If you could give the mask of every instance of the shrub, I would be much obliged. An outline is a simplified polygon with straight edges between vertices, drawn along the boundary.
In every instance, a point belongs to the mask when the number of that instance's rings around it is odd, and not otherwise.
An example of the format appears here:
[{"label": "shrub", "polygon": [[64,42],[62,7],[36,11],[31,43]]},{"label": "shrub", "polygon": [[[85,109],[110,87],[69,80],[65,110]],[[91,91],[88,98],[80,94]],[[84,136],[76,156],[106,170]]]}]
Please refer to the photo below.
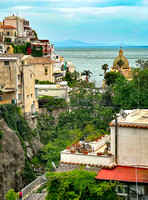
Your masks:
[{"label": "shrub", "polygon": [[10,189],[6,195],[5,198],[7,200],[17,200],[17,193],[15,193],[13,189]]}]

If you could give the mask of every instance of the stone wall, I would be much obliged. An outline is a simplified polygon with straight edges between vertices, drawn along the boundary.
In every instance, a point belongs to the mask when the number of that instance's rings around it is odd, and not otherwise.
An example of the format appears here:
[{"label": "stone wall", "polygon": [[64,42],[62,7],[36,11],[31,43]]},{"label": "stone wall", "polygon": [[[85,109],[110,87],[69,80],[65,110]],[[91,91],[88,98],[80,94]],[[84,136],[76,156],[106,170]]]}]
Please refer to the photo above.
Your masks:
[{"label": "stone wall", "polygon": [[23,187],[23,182],[21,176],[25,166],[25,154],[23,149],[20,143],[20,141],[17,135],[7,126],[6,122],[2,119],[0,119],[0,129],[4,134],[3,138],[2,139],[0,142],[2,146],[2,150],[0,152],[0,200],[4,200],[4,197],[8,191],[12,188],[16,191]]}]

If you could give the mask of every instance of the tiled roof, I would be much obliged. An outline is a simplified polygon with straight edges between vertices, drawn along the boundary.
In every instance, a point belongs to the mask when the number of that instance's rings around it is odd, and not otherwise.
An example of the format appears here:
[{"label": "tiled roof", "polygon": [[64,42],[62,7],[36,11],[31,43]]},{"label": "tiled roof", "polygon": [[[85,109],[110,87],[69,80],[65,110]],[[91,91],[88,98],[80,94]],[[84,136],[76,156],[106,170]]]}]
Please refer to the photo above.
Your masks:
[{"label": "tiled roof", "polygon": [[[123,117],[121,114],[118,118],[118,126],[124,127],[139,128],[148,128],[148,109],[134,109],[136,110],[131,110],[131,112],[126,115],[128,116]],[[113,120],[110,124],[110,126],[115,126],[115,120]]]},{"label": "tiled roof", "polygon": [[86,166],[86,165],[91,167],[95,167],[107,169],[112,169],[117,166],[116,165],[115,163],[111,163],[113,164],[109,166],[103,165],[89,164],[90,163],[86,164],[82,163],[68,162],[59,161],[59,163],[69,165],[75,165],[82,166]]},{"label": "tiled roof", "polygon": [[[101,180],[109,180],[114,181],[131,182],[136,182],[136,171],[135,167],[120,166],[116,166],[116,167],[110,170],[108,169],[101,169],[98,174],[97,173],[96,179]],[[140,183],[148,183],[148,169],[144,168],[137,168],[137,182]]]},{"label": "tiled roof", "polygon": [[10,25],[3,25],[1,26],[0,27],[0,28],[7,29],[16,29],[16,28]]},{"label": "tiled roof", "polygon": [[35,57],[30,59],[26,62],[29,64],[54,64],[54,60],[53,62],[51,59],[44,57]]}]

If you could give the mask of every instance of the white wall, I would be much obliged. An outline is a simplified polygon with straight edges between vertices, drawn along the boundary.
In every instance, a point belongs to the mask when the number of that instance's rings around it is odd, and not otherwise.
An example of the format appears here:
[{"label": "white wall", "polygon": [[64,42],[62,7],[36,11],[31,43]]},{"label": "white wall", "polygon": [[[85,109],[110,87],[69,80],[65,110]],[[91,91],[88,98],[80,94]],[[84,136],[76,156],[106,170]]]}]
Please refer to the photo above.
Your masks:
[{"label": "white wall", "polygon": [[[123,127],[118,127],[118,165],[124,165],[128,166],[132,165],[133,166],[141,166],[148,167],[148,129],[133,128]],[[115,154],[115,127],[111,127],[111,153]]]},{"label": "white wall", "polygon": [[102,156],[98,156],[93,154],[93,156],[91,153],[87,155],[79,153],[71,154],[73,153],[68,152],[68,150],[65,150],[61,152],[61,161],[64,162],[72,162],[86,164],[88,164],[103,165],[107,166],[111,165],[114,161],[114,156],[108,156],[104,155]]},{"label": "white wall", "polygon": [[100,148],[104,145],[105,145],[108,140],[109,142],[109,135],[105,135],[107,136],[101,138],[101,139],[96,142],[95,141],[90,143],[90,145],[94,148],[94,152],[95,151]]}]

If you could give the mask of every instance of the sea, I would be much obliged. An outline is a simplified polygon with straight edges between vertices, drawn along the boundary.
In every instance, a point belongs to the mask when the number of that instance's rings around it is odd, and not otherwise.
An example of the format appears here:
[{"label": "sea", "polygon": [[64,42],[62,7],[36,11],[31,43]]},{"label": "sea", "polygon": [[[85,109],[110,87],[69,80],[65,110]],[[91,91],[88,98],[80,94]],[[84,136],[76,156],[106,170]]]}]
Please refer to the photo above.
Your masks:
[{"label": "sea", "polygon": [[[96,84],[96,86],[101,86],[104,75],[104,71],[102,69],[102,65],[106,63],[109,65],[109,68],[113,66],[113,62],[114,60],[119,54],[120,47],[116,47],[114,46],[110,47],[104,46],[106,47],[98,46],[89,46],[81,47],[83,46],[78,47],[74,46],[75,47],[65,46],[55,46],[55,53],[60,55],[60,56],[64,57],[64,60],[69,61],[71,61],[75,66],[76,71],[81,72],[85,70],[89,70],[93,73],[92,74],[90,78],[90,81],[94,81]],[[148,60],[148,46],[128,46],[126,47],[122,47],[123,51],[123,55],[128,59],[130,67],[136,67],[136,65],[135,61],[139,59],[143,59]]]}]

